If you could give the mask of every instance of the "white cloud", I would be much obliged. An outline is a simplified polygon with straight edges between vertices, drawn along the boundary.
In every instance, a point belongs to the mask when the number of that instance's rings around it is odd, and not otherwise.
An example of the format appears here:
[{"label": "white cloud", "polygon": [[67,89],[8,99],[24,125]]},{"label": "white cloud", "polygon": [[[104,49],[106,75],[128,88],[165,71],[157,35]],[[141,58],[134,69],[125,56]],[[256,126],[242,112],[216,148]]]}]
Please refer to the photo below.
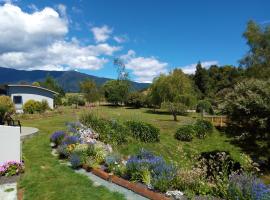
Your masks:
[{"label": "white cloud", "polygon": [[68,24],[65,18],[66,16],[66,7],[63,5],[58,5],[59,15],[57,11],[51,8],[47,7],[42,10],[31,13],[27,13],[23,11],[17,6],[9,4],[6,4],[0,7],[0,66],[10,68],[30,70],[34,69],[49,70],[57,70],[80,69],[97,70],[103,67],[104,64],[108,62],[106,56],[110,56],[122,48],[118,46],[112,46],[106,43],[100,43],[96,45],[80,45],[79,39],[73,38],[68,42],[65,38],[68,32]]},{"label": "white cloud", "polygon": [[[181,67],[177,67],[180,68],[181,68],[184,73],[189,74],[194,74],[196,70],[196,67],[197,63],[195,63]],[[204,68],[208,68],[212,65],[218,65],[218,61],[204,61],[206,62],[201,62],[202,67]]]},{"label": "white cloud", "polygon": [[121,43],[123,43],[127,41],[128,39],[129,38],[125,35],[121,35],[123,36],[114,36],[113,38],[116,42]]},{"label": "white cloud", "polygon": [[18,51],[27,50],[46,45],[64,36],[68,32],[68,28],[66,22],[60,18],[57,12],[51,8],[46,7],[42,11],[29,14],[22,11],[19,7],[10,4],[6,4],[0,7],[0,53],[7,51]]},{"label": "white cloud", "polygon": [[112,32],[112,29],[110,28],[106,25],[105,25],[101,27],[95,27],[91,28],[91,30],[94,36],[95,40],[98,44],[100,42],[104,42],[108,39],[109,39]]},{"label": "white cloud", "polygon": [[153,78],[163,73],[167,73],[168,72],[167,67],[168,67],[168,63],[159,61],[157,58],[153,57],[136,57],[136,55],[135,51],[131,50],[129,50],[127,54],[120,57],[122,58],[126,65],[126,68],[131,70],[132,72],[136,77],[136,81],[141,82],[148,83],[152,82]]}]

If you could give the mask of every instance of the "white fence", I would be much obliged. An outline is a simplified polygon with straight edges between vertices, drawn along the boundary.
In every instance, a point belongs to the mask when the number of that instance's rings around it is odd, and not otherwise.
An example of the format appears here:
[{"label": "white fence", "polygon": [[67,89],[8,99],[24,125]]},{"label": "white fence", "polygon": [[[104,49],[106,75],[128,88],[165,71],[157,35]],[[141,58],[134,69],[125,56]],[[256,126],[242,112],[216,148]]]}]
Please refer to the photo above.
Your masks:
[{"label": "white fence", "polygon": [[4,126],[0,125],[0,165],[7,161],[20,161],[21,159],[21,151],[20,132],[20,127],[10,126]]}]

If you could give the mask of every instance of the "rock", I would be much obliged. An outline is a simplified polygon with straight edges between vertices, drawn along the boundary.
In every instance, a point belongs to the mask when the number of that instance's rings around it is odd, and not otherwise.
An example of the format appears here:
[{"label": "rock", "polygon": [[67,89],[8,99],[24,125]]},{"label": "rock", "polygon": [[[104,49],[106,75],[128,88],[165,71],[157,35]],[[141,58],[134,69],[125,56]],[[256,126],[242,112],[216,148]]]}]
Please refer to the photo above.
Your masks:
[{"label": "rock", "polygon": [[168,191],[166,192],[166,196],[171,197],[174,199],[181,200],[181,199],[185,199],[184,196],[183,192],[176,190],[172,191]]}]

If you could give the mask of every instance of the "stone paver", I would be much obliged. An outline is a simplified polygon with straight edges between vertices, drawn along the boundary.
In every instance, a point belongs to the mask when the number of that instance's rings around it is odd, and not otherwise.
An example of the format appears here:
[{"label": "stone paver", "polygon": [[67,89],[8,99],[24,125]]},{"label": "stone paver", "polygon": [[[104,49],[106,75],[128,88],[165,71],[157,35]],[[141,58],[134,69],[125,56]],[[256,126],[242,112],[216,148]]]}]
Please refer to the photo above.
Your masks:
[{"label": "stone paver", "polygon": [[17,183],[5,183],[7,184],[0,185],[0,200],[17,200]]}]

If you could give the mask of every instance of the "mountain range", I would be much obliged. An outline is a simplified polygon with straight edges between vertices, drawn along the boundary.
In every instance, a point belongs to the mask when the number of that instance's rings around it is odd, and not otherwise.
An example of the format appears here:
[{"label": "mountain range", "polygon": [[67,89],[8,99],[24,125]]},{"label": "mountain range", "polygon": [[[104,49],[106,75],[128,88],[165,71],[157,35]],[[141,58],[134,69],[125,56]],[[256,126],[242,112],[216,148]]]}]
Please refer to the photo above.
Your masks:
[{"label": "mountain range", "polygon": [[[79,83],[84,80],[89,78],[94,81],[99,87],[107,81],[112,79],[90,75],[83,73],[75,71],[54,71],[36,70],[30,71],[7,68],[0,67],[0,84],[18,84],[22,83],[27,84],[32,84],[33,82],[40,81],[44,81],[45,79],[48,75],[54,78],[61,87],[67,92],[78,92],[79,90]],[[147,88],[150,85],[147,83],[140,83],[131,81],[132,88],[135,90],[139,90]]]}]

